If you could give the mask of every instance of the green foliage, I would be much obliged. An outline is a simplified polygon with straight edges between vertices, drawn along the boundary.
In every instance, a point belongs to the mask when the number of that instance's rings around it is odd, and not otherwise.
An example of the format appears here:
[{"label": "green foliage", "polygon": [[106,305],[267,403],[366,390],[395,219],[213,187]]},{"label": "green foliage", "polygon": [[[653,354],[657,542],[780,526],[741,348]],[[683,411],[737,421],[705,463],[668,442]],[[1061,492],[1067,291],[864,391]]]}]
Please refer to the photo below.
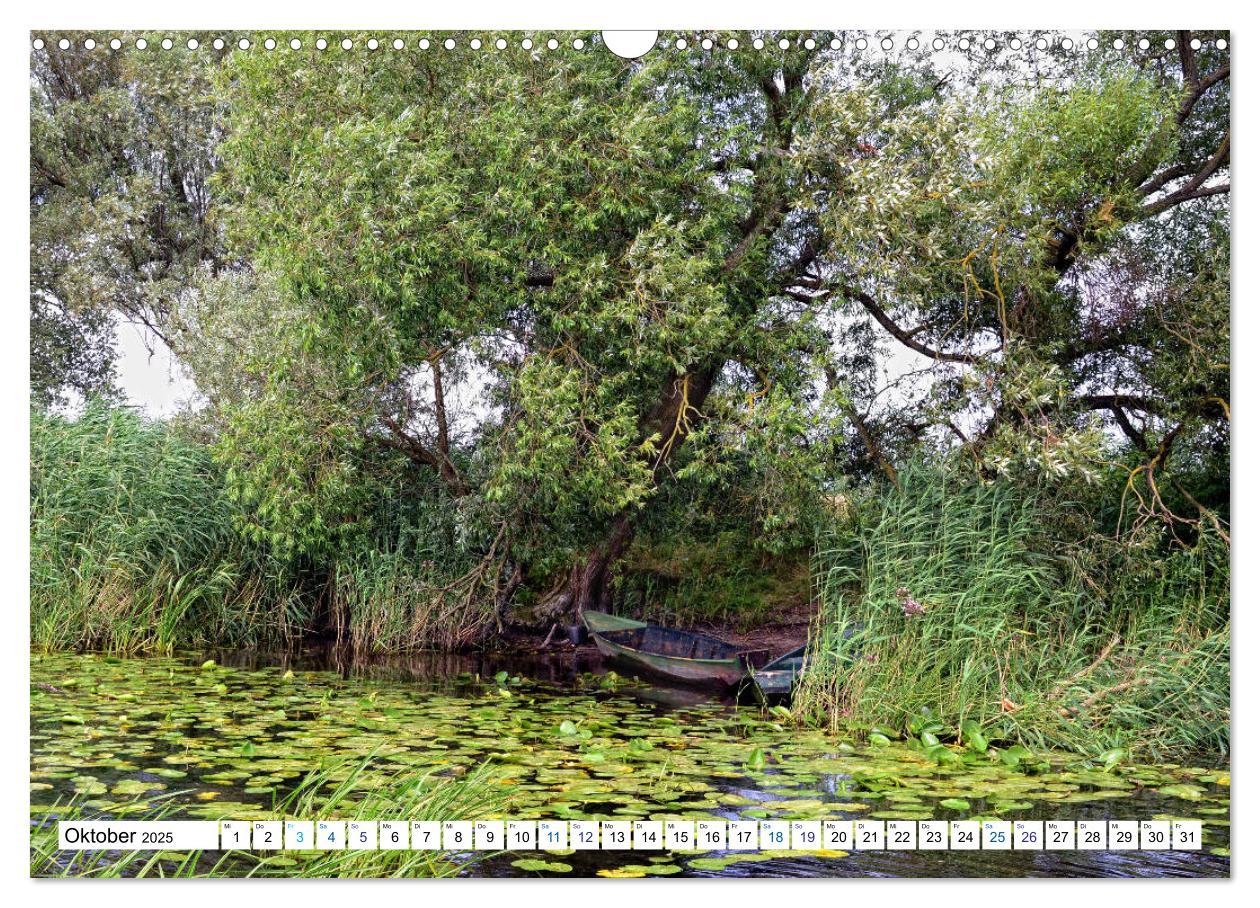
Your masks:
[{"label": "green foliage", "polygon": [[[71,48],[59,49],[59,36],[43,34],[44,48],[31,51],[30,114],[30,169],[32,400],[41,404],[65,403],[70,391],[86,399],[112,390],[114,318],[120,317],[163,330],[165,314],[195,269],[203,263],[223,261],[222,240],[211,221],[209,179],[216,166],[216,101],[211,91],[211,74],[225,54],[210,47],[210,38],[200,35],[202,47],[197,53],[163,52],[152,35],[148,52],[85,50],[82,34],[72,34]],[[122,35],[124,45],[131,45],[140,35]]]},{"label": "green foliage", "polygon": [[1092,532],[1071,542],[1071,505],[1050,495],[1031,495],[1004,482],[978,484],[920,467],[902,474],[902,485],[864,503],[854,525],[839,525],[820,542],[817,573],[822,610],[811,647],[811,666],[795,705],[802,714],[823,714],[835,725],[904,725],[922,708],[955,726],[976,719],[990,738],[1069,747],[1092,753],[1105,744],[1167,755],[1227,747],[1229,721],[1228,624],[1228,559],[1218,536],[1206,532],[1194,548],[1167,550],[1155,531],[1124,543]]},{"label": "green foliage", "polygon": [[[491,502],[511,502],[511,506],[527,513],[542,512],[554,528],[599,521],[641,504],[653,485],[650,457],[657,447],[651,440],[639,443],[638,415],[632,402],[617,394],[612,384],[586,388],[580,374],[560,363],[539,357],[526,362],[514,379],[514,393],[519,395],[519,416],[503,443],[507,453],[489,479],[484,495]],[[601,419],[593,425],[589,415],[592,405],[601,411]]]},{"label": "green foliage", "polygon": [[33,412],[31,423],[31,641],[44,648],[98,648],[125,652],[159,650],[202,643],[280,642],[302,613],[291,597],[291,576],[254,549],[242,545],[233,529],[234,508],[222,491],[222,480],[204,447],[184,439],[172,427],[147,423],[131,412],[93,404],[76,420]]},{"label": "green foliage", "polygon": [[[688,438],[708,417],[709,391],[733,379],[741,397],[743,380],[722,372],[730,359],[772,384],[775,401],[796,400],[811,378],[799,351],[818,340],[806,314],[785,310],[775,295],[789,250],[773,237],[785,221],[796,163],[763,150],[788,144],[795,124],[804,129],[802,79],[827,56],[795,49],[706,68],[668,54],[634,66],[606,53],[401,56],[380,63],[303,51],[232,55],[222,77],[228,130],[219,177],[233,238],[299,314],[278,346],[299,352],[268,358],[248,401],[219,410],[233,444],[232,486],[252,501],[266,539],[312,552],[344,518],[342,472],[362,471],[363,447],[391,445],[419,464],[450,473],[460,441],[445,425],[446,403],[418,391],[416,378],[453,365],[481,376],[481,415],[463,442],[476,448],[472,476],[444,477],[456,497],[472,491],[485,526],[507,526],[513,555],[540,579],[603,539],[614,522],[642,511],[658,491],[670,460],[695,448]],[[706,436],[724,445],[740,444],[737,430]],[[717,157],[739,164],[720,178]]]},{"label": "green foliage", "polygon": [[787,557],[770,557],[753,549],[744,533],[728,530],[712,540],[690,541],[674,538],[652,544],[639,544],[627,556],[618,583],[618,611],[668,626],[718,625],[748,630],[808,605],[811,597],[811,580],[807,556],[797,553]]}]

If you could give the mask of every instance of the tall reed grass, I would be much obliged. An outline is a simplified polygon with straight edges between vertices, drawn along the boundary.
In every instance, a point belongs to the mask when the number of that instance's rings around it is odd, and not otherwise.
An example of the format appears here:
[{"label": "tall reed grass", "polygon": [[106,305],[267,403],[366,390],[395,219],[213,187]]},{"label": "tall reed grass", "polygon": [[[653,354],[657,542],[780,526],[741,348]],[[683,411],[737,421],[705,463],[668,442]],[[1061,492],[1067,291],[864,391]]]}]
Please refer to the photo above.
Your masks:
[{"label": "tall reed grass", "polygon": [[208,448],[166,424],[146,421],[134,412],[93,403],[76,420],[34,411],[31,422],[31,643],[44,650],[89,649],[132,654],[202,646],[282,646],[307,633],[334,638],[360,652],[396,652],[426,648],[453,649],[481,640],[495,621],[494,605],[477,585],[478,555],[462,540],[457,511],[441,492],[410,488],[384,497],[378,511],[364,521],[376,527],[374,541],[327,555],[325,563],[300,569],[293,560],[280,560],[237,531],[239,515]]},{"label": "tall reed grass", "polygon": [[810,643],[810,664],[794,704],[798,713],[837,728],[901,727],[924,709],[957,725],[968,718],[982,723],[990,737],[1088,751],[1117,745],[1167,756],[1229,747],[1229,693],[1228,554],[1215,536],[1204,536],[1193,550],[1168,550],[1153,529],[1141,539],[1120,541],[1096,533],[1074,538],[1060,523],[1072,506],[1001,483],[969,482],[935,469],[907,470],[898,489],[891,489],[860,507],[853,522],[834,527],[821,539],[814,562],[821,611]]},{"label": "tall reed grass", "polygon": [[352,650],[358,653],[392,653],[434,648],[452,650],[478,642],[490,631],[494,621],[493,603],[431,562],[395,551],[368,551],[338,563],[334,593],[337,627]]},{"label": "tall reed grass", "polygon": [[264,553],[243,544],[233,527],[233,512],[207,450],[164,425],[147,422],[131,411],[92,404],[76,420],[34,411],[31,421],[30,593],[32,643],[44,649],[89,648],[120,652],[164,651],[200,643],[232,644],[282,641],[303,617],[292,577],[283,566],[269,563]]}]

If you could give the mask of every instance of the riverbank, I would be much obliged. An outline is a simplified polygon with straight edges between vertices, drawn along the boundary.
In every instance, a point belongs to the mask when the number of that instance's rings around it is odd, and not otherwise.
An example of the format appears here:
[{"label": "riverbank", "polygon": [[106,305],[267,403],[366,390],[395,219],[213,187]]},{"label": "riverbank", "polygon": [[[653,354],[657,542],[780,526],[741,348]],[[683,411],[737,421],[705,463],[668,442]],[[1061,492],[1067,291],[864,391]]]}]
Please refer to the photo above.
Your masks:
[{"label": "riverbank", "polygon": [[[776,614],[766,622],[747,627],[725,622],[701,622],[689,625],[686,629],[719,639],[752,654],[754,664],[762,664],[805,644],[816,616],[814,605],[806,600]],[[537,631],[517,631],[496,640],[487,651],[504,653],[557,652],[571,652],[589,655],[599,653],[590,642],[574,645],[568,638],[567,627],[557,626],[552,634],[540,636]]]}]

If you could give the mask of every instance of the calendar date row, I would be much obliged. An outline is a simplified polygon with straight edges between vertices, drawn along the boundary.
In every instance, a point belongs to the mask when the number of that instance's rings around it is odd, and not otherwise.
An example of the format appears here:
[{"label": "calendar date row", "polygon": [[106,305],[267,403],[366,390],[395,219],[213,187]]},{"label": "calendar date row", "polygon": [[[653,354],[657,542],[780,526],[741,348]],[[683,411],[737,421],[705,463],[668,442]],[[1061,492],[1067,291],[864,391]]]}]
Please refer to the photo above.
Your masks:
[{"label": "calendar date row", "polygon": [[156,849],[240,850],[244,851],[423,850],[452,852],[540,850],[796,851],[800,852],[880,850],[1199,850],[1202,846],[1202,822],[1195,820],[927,820],[778,820],[744,821],[675,819],[624,821],[505,820],[501,819],[431,821],[401,820],[278,820],[61,822],[59,831],[60,847],[67,850]]}]

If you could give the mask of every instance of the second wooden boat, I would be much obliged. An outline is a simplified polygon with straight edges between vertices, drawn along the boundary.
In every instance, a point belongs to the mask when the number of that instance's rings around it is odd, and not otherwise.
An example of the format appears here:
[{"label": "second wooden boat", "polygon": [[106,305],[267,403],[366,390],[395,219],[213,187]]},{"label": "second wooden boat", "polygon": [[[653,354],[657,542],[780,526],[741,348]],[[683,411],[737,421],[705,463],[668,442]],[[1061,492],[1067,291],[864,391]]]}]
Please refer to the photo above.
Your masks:
[{"label": "second wooden boat", "polygon": [[802,646],[783,655],[754,672],[753,679],[761,693],[767,700],[790,697],[796,681],[804,668],[806,647]]},{"label": "second wooden boat", "polygon": [[734,687],[746,678],[750,670],[745,651],[733,645],[703,634],[667,628],[597,612],[586,611],[582,617],[597,647],[604,656],[645,672],[682,683]]}]

